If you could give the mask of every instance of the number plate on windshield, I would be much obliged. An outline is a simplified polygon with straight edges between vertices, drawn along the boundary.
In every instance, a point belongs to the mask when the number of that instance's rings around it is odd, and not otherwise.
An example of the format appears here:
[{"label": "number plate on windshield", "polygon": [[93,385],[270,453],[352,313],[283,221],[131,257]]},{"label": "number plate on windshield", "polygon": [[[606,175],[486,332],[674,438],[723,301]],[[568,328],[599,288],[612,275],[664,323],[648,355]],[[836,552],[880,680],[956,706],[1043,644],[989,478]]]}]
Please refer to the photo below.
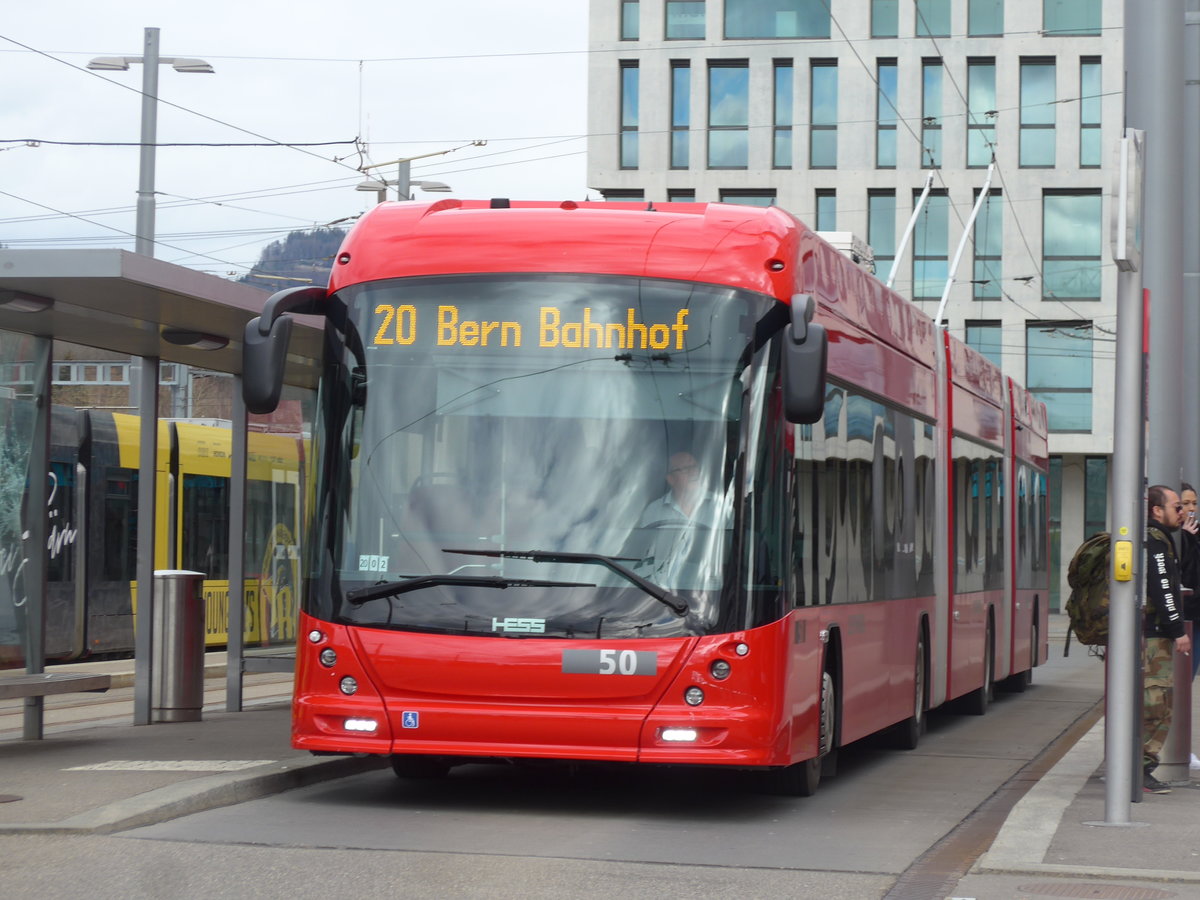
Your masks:
[{"label": "number plate on windshield", "polygon": [[637,651],[625,649],[602,649],[598,650],[564,650],[562,660],[562,672],[609,675],[628,675],[651,676],[657,674],[657,653],[650,651]]}]

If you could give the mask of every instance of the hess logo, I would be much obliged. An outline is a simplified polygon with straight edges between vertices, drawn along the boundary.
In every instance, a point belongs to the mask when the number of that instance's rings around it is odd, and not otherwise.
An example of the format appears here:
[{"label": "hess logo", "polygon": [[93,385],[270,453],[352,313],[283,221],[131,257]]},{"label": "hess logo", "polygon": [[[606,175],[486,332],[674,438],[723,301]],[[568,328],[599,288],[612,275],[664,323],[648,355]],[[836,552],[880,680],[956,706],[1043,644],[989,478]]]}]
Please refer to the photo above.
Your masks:
[{"label": "hess logo", "polygon": [[545,632],[545,618],[526,618],[510,617],[499,619],[493,617],[492,623],[494,632],[517,633],[531,633],[540,634]]}]

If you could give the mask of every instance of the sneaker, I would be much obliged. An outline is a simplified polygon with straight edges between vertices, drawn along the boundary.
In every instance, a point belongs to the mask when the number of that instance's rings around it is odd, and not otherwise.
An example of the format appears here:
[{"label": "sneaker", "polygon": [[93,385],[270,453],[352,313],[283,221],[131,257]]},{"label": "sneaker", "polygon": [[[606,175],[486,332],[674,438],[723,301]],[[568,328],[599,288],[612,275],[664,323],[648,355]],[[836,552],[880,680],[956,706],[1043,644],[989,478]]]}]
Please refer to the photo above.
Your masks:
[{"label": "sneaker", "polygon": [[1200,759],[1193,753],[1191,755],[1190,764],[1189,768],[1194,771],[1200,770]]},{"label": "sneaker", "polygon": [[1160,781],[1148,772],[1143,775],[1143,784],[1144,792],[1156,794],[1167,794],[1171,792],[1171,788],[1166,784]]}]

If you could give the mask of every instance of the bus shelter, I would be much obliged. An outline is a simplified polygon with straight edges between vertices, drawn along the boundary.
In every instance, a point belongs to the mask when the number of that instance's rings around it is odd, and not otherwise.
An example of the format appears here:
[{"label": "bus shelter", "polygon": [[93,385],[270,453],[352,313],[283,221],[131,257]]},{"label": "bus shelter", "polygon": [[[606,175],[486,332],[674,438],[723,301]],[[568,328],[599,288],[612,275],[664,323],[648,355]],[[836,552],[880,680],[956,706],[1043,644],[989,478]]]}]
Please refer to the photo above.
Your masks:
[{"label": "bus shelter", "polygon": [[[52,633],[97,634],[123,624],[131,638],[135,662],[135,724],[149,724],[153,629],[147,603],[137,613],[137,585],[153,585],[155,569],[180,567],[177,548],[197,559],[189,520],[200,530],[219,521],[228,533],[205,551],[227,568],[225,638],[228,652],[227,709],[241,710],[243,672],[289,670],[294,664],[294,641],[254,650],[245,639],[259,607],[236,599],[253,593],[246,581],[247,561],[247,471],[250,458],[294,471],[290,489],[297,522],[303,502],[302,462],[321,350],[321,333],[315,320],[297,319],[287,359],[285,385],[309,412],[296,414],[289,423],[249,422],[241,396],[241,342],[245,324],[261,311],[267,291],[115,248],[81,250],[0,250],[0,655],[6,668],[23,661],[27,674],[43,673],[47,657],[85,656],[100,643],[47,647],[48,614]],[[103,434],[111,433],[112,454],[124,454],[130,477],[84,492],[63,456],[68,434],[82,433],[93,454],[105,446]],[[175,406],[162,373],[214,373],[229,386],[224,407],[210,421],[229,432],[214,436],[189,417],[197,381],[189,377],[187,404]],[[209,503],[209,513],[185,519],[163,465],[190,458],[197,497]],[[104,593],[93,570],[119,580],[122,560],[127,558],[126,603],[110,616],[96,614]],[[288,429],[295,451],[282,452],[271,446],[255,455],[250,443],[267,441],[259,433]],[[25,738],[42,737],[42,697],[26,699]],[[297,560],[301,537],[296,524],[286,546],[268,548],[268,556]],[[71,521],[71,513],[90,495],[104,498],[105,509]],[[106,359],[80,362],[78,349],[56,360],[56,347],[91,347]],[[134,496],[120,497],[136,483],[136,511],[123,531],[121,510],[134,511]],[[59,428],[59,420],[76,422],[84,412],[100,424]],[[277,591],[273,601],[296,603],[298,578],[285,598]],[[67,551],[90,543],[91,551],[73,563]],[[101,385],[125,387],[125,394],[98,391]],[[74,489],[70,508],[62,500],[68,484]],[[206,581],[207,616],[214,613]],[[159,445],[170,434],[170,449]]]}]

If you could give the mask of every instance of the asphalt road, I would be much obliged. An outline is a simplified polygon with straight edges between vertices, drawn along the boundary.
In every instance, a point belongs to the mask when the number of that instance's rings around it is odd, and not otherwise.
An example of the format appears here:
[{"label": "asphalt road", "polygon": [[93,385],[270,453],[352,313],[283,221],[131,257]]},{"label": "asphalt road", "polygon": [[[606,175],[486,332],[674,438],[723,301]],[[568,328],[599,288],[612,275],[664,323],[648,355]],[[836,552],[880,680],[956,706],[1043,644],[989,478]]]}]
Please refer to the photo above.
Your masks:
[{"label": "asphalt road", "polygon": [[909,867],[1091,708],[1102,693],[1102,666],[1080,653],[1064,660],[1053,646],[1050,664],[1037,670],[1033,687],[1023,694],[1001,694],[984,718],[936,713],[919,748],[903,753],[867,741],[842,751],[838,771],[811,799],[770,797],[745,777],[714,771],[528,768],[487,765],[462,766],[441,782],[401,782],[385,770],[329,782],[108,837],[14,836],[0,839],[0,895],[16,898],[77,894],[92,898],[243,897],[333,898],[351,896],[564,897],[774,897],[881,898]]}]

